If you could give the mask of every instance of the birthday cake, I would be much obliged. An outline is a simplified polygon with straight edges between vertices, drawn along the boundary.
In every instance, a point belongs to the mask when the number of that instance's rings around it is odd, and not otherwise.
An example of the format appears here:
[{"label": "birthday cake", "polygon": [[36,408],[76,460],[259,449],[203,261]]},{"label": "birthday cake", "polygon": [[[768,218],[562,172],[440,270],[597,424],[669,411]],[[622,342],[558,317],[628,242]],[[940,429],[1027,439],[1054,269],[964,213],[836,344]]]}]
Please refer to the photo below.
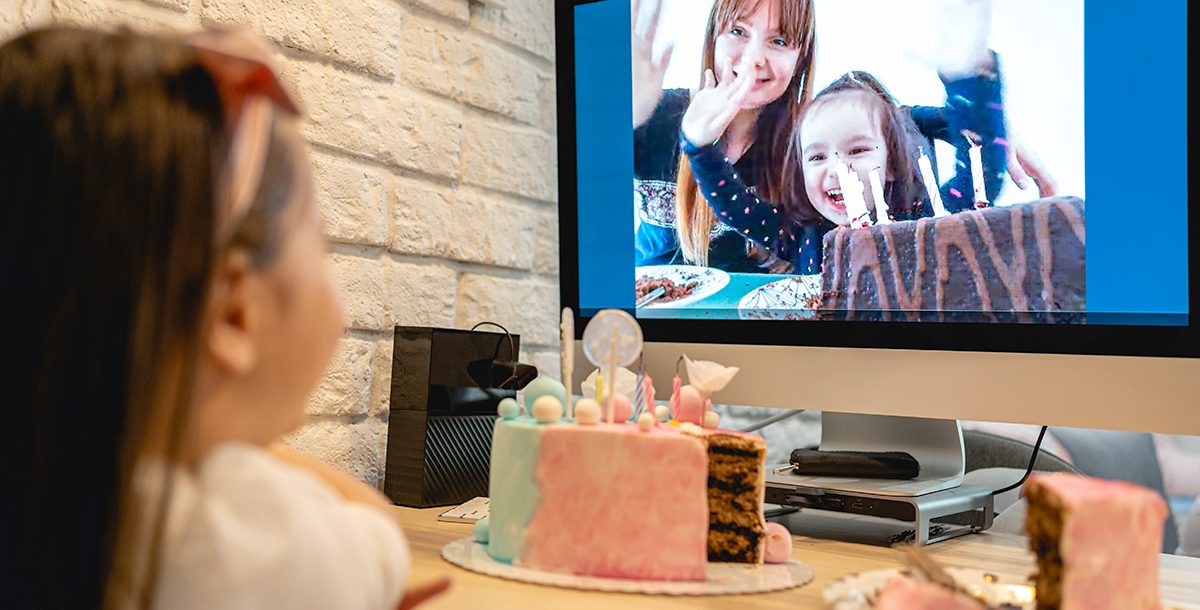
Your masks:
[{"label": "birthday cake", "polygon": [[1084,201],[1071,197],[1044,199],[1021,205],[988,208],[946,216],[856,228],[841,228],[825,234],[822,276],[821,318],[845,320],[1084,323],[1086,295]]},{"label": "birthday cake", "polygon": [[599,577],[665,581],[705,580],[707,561],[763,563],[765,543],[763,509],[765,445],[761,437],[673,422],[642,426],[628,422],[584,424],[562,419],[543,424],[530,417],[513,415],[496,421],[492,443],[487,554],[495,560],[525,567]]},{"label": "birthday cake", "polygon": [[1062,473],[1048,475],[1035,472],[1025,486],[1028,509],[1025,525],[1031,550],[1037,555],[1036,585],[1038,610],[1147,610],[1161,608],[1158,577],[1159,553],[1164,523],[1167,513],[1164,501],[1153,491],[1125,482],[1100,480]]}]

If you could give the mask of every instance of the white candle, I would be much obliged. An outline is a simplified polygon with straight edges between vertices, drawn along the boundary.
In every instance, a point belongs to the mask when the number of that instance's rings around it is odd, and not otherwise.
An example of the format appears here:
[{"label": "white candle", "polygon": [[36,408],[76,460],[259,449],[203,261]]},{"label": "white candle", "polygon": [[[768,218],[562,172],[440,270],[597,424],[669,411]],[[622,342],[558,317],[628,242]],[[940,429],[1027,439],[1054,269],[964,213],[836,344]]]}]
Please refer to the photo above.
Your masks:
[{"label": "white candle", "polygon": [[572,392],[573,359],[574,355],[574,326],[572,309],[563,307],[560,325],[560,344],[561,348],[560,357],[562,383],[564,387],[566,400],[565,409],[567,419],[573,419]]},{"label": "white candle", "polygon": [[889,210],[884,195],[882,181],[880,175],[880,170],[877,168],[868,173],[868,179],[870,184],[876,215],[876,224],[892,224],[889,214]]},{"label": "white candle", "polygon": [[839,185],[842,192],[843,200],[851,228],[858,225],[860,220],[867,212],[865,201],[863,197],[863,185],[845,164],[839,160],[836,166],[836,170],[839,180]]},{"label": "white candle", "polygon": [[934,211],[934,216],[939,217],[948,216],[949,212],[944,207],[930,160],[922,150],[918,160],[919,169],[932,206]]},{"label": "white candle", "polygon": [[969,154],[974,195],[974,202],[977,207],[985,207],[989,201],[986,194],[981,156],[981,147],[968,137],[968,142],[970,143]]}]

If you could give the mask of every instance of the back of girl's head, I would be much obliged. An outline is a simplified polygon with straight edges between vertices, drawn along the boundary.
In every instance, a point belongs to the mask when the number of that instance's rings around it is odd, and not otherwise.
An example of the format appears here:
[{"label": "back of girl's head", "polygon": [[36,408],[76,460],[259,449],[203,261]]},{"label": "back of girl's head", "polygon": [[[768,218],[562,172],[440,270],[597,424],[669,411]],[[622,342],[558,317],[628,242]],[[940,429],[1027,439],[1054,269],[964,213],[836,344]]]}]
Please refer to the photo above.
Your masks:
[{"label": "back of girl's head", "polygon": [[923,188],[917,162],[924,139],[907,110],[899,105],[888,89],[873,75],[860,71],[852,71],[845,74],[820,91],[804,109],[791,134],[783,175],[784,206],[791,217],[800,221],[811,221],[819,218],[819,214],[808,200],[804,183],[801,131],[803,124],[828,104],[839,103],[858,104],[878,122],[887,153],[888,164],[884,195],[892,213],[908,213],[921,204]]},{"label": "back of girl's head", "polygon": [[[11,348],[20,351],[6,369],[6,423],[14,432],[3,445],[7,473],[2,487],[21,501],[3,527],[1,567],[12,584],[4,596],[18,607],[99,607],[138,599],[146,577],[135,573],[134,525],[155,517],[131,500],[132,467],[150,442],[176,447],[185,413],[214,262],[219,253],[214,238],[222,170],[229,148],[217,83],[182,37],[57,27],[27,33],[0,46],[0,179],[5,207],[0,281],[7,290]],[[280,182],[286,182],[286,140],[274,133],[260,189],[240,240],[268,253],[277,228]]]}]

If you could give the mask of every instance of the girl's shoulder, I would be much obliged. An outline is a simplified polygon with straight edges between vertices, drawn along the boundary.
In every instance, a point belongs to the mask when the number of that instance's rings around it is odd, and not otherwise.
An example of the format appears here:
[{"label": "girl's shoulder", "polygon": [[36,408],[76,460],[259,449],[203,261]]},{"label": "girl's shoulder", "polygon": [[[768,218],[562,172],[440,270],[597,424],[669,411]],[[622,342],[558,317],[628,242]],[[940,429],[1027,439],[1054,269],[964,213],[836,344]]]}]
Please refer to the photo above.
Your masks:
[{"label": "girl's shoulder", "polygon": [[335,491],[307,472],[282,462],[257,446],[229,442],[214,449],[193,473],[176,467],[164,527],[157,607],[186,608],[251,606],[258,607],[330,607],[383,608],[398,602],[410,561],[404,536],[395,523],[379,510],[343,500]]}]

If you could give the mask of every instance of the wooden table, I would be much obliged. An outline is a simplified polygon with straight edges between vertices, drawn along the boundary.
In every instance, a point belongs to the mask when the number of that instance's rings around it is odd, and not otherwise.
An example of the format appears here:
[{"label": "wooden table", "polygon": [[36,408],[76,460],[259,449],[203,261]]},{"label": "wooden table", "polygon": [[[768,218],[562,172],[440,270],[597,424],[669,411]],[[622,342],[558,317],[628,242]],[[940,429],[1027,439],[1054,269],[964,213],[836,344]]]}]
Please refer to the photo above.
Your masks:
[{"label": "wooden table", "polygon": [[[453,584],[449,592],[423,606],[427,610],[458,608],[489,610],[544,608],[588,609],[593,608],[618,608],[622,610],[702,608],[778,609],[824,608],[821,592],[828,583],[843,575],[862,571],[899,566],[896,553],[888,547],[794,536],[792,558],[810,566],[815,573],[814,581],[803,587],[780,592],[752,595],[701,597],[674,597],[576,591],[515,582],[473,573],[444,562],[439,553],[447,542],[472,535],[472,526],[464,524],[439,522],[436,518],[445,508],[419,509],[396,507],[395,513],[406,534],[413,553],[413,582],[423,582],[445,574],[452,575]],[[1024,538],[1006,534],[985,532],[934,544],[927,548],[945,565],[976,568],[1004,575],[1023,576],[1033,573],[1034,557],[1026,550]],[[1164,600],[1200,607],[1200,559],[1163,555],[1161,577]]]}]

